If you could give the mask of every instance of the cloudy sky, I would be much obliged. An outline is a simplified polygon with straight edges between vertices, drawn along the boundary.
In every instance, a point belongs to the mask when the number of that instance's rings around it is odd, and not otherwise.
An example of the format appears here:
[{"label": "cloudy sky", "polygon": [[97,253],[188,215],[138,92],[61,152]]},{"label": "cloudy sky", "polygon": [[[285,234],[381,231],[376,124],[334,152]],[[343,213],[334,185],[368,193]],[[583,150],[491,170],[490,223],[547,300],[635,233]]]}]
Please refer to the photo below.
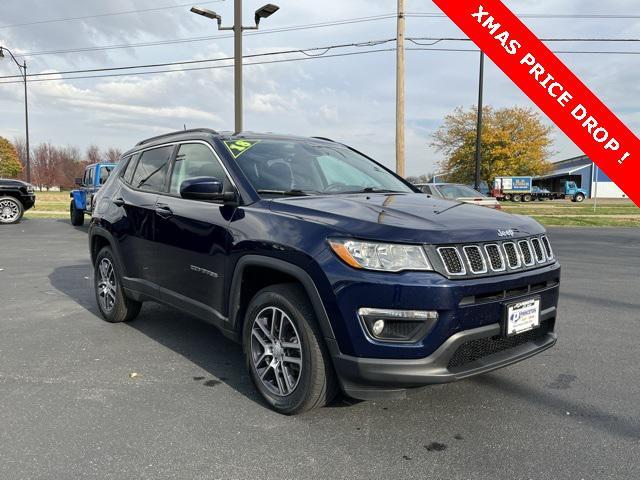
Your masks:
[{"label": "cloudy sky", "polygon": [[[0,10],[0,44],[25,57],[30,73],[66,71],[231,57],[234,51],[232,38],[193,40],[230,33],[217,31],[214,22],[189,13],[185,0],[3,0]],[[29,85],[31,140],[76,145],[83,148],[91,144],[127,149],[142,138],[184,127],[206,126],[225,131],[233,127],[233,68],[218,68],[168,73],[140,74],[144,69],[85,74],[129,73],[138,75],[40,82]],[[330,137],[351,144],[390,166],[394,165],[395,105],[395,54],[393,43],[334,49],[326,55],[367,52],[371,53],[249,66],[245,67],[245,129]],[[276,0],[282,9],[261,24],[262,33],[245,37],[245,55],[383,40],[395,37],[395,0],[326,0],[322,2]],[[410,49],[406,55],[407,83],[407,174],[433,172],[440,155],[429,146],[432,132],[441,124],[443,116],[458,106],[470,106],[476,103],[478,53]],[[636,133],[640,126],[640,55],[562,53],[559,57]],[[523,20],[540,37],[640,37],[640,18],[527,18]],[[637,13],[637,0],[520,0],[504,2],[518,14],[602,15],[632,15]],[[440,12],[430,0],[407,0],[407,37],[457,37],[463,35],[448,18],[414,15]],[[24,136],[23,87],[19,84],[0,84],[0,137]],[[496,107],[533,104],[489,61],[486,73],[485,103]],[[640,44],[552,43],[553,50],[640,51]],[[557,130],[554,160],[577,155],[581,152]],[[226,25],[233,19],[233,0],[201,2],[202,6],[218,11]],[[374,16],[366,21],[274,32],[268,30],[357,19]],[[244,0],[245,25],[251,22],[254,10],[265,0]],[[0,76],[17,75],[18,68],[6,57],[0,64]],[[250,59],[246,62],[308,58],[298,53]],[[154,70],[231,65],[228,61],[159,68]],[[443,42],[431,48],[474,48],[469,42]],[[156,44],[131,48],[101,48],[143,43]],[[185,40],[161,45],[157,42]],[[76,20],[52,21],[72,17]]]}]

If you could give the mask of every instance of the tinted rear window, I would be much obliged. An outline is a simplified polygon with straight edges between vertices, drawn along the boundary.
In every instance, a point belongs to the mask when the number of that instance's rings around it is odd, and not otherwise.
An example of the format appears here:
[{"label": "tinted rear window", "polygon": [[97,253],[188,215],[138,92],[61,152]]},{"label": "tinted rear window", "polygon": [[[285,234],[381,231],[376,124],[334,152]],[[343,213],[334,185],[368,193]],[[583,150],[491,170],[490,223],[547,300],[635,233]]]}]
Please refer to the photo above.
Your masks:
[{"label": "tinted rear window", "polygon": [[130,183],[135,188],[153,191],[164,191],[166,182],[169,164],[174,146],[167,146],[154,149],[143,152],[139,161],[132,179]]}]

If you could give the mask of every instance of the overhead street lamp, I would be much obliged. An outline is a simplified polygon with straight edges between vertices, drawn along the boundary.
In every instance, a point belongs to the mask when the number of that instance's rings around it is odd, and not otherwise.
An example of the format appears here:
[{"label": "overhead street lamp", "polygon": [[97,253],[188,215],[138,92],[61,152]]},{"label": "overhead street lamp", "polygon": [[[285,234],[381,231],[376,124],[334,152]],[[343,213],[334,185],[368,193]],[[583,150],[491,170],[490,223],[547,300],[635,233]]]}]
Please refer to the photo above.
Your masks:
[{"label": "overhead street lamp", "polygon": [[257,30],[261,19],[269,17],[279,9],[278,5],[271,4],[267,4],[256,10],[254,18],[255,26],[242,26],[242,0],[234,0],[234,26],[230,27],[222,27],[222,17],[215,12],[201,7],[191,7],[191,12],[205,17],[217,21],[218,30],[234,30],[234,78],[235,116],[235,132],[238,133],[243,130],[243,90],[242,67],[243,56],[242,39],[242,32],[245,30]]},{"label": "overhead street lamp", "polygon": [[24,94],[25,116],[26,147],[26,156],[27,178],[27,182],[31,183],[30,160],[29,131],[28,114],[27,78],[27,68],[26,61],[23,60],[23,64],[19,63],[11,51],[5,47],[0,46],[0,59],[5,58],[4,51],[8,52],[11,58],[15,63],[19,69],[24,81]]}]

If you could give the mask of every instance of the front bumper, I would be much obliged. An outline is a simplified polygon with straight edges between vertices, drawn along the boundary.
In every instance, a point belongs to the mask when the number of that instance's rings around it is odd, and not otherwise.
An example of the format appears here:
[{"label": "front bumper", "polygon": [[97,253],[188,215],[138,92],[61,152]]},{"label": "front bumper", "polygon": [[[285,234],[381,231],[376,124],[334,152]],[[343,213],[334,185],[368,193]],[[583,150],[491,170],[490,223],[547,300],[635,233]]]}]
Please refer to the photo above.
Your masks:
[{"label": "front bumper", "polygon": [[24,195],[21,197],[21,201],[23,205],[25,211],[30,209],[31,208],[35,205],[36,198],[35,194],[26,194],[28,195]]},{"label": "front bumper", "polygon": [[[427,357],[418,359],[388,359],[355,357],[340,353],[336,343],[329,340],[329,348],[344,391],[351,397],[365,400],[384,397],[398,398],[404,396],[406,388],[449,382],[459,380],[507,366],[530,357],[550,348],[556,343],[556,336],[553,330],[557,308],[551,307],[541,312],[541,325],[538,329],[509,338],[501,337],[501,325],[496,323],[456,333],[444,342],[437,350]],[[473,353],[475,347],[478,351]]]}]

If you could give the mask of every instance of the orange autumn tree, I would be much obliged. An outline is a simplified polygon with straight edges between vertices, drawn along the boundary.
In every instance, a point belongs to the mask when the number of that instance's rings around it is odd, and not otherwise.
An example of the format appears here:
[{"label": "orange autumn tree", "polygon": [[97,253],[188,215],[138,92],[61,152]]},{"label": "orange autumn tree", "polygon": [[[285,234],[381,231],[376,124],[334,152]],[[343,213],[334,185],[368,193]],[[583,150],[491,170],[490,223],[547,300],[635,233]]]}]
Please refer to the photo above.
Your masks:
[{"label": "orange autumn tree", "polygon": [[[552,138],[552,128],[543,123],[539,114],[530,108],[516,107],[497,109],[488,106],[483,108],[481,179],[490,182],[496,177],[505,176],[531,176],[542,175],[550,171],[551,165],[548,160],[551,154]],[[452,182],[472,183],[475,176],[475,166],[477,106],[465,110],[461,106],[445,117],[443,125],[434,133],[432,145],[446,156],[437,166],[444,172],[449,172],[448,180]]]}]

